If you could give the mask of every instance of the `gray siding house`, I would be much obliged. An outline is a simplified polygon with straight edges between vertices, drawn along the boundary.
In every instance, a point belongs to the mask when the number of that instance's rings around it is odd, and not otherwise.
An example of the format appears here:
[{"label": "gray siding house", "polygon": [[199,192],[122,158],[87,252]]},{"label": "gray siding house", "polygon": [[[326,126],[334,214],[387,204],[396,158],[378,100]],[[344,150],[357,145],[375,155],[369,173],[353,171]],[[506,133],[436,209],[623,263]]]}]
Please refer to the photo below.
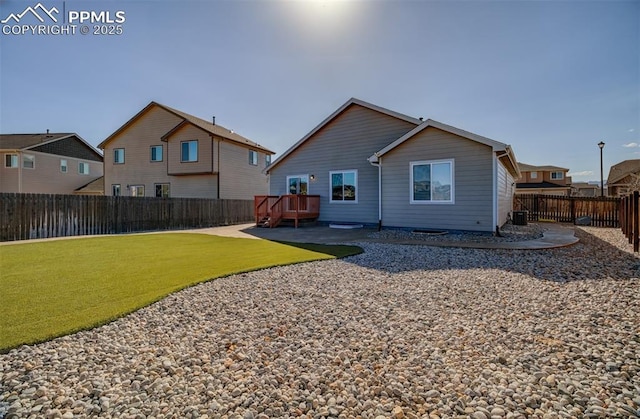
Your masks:
[{"label": "gray siding house", "polygon": [[492,232],[507,221],[511,211],[515,182],[519,175],[516,159],[510,146],[436,121],[416,119],[357,99],[350,99],[275,161],[266,170],[270,177],[270,195],[304,194],[321,196],[319,221],[342,223],[353,222],[386,227],[483,231]]}]

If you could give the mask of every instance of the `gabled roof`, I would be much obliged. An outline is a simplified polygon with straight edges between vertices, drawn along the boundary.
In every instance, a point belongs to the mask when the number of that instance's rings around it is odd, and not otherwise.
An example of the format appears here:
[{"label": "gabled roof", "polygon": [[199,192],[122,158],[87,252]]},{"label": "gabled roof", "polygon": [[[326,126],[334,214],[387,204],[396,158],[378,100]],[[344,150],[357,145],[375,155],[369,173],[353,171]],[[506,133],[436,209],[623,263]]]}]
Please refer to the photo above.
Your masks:
[{"label": "gabled roof", "polygon": [[54,141],[74,135],[73,133],[37,133],[33,134],[0,134],[0,149],[10,149],[17,150],[26,149],[30,147]]},{"label": "gabled roof", "polygon": [[519,166],[521,172],[525,172],[540,171],[542,172],[547,171],[569,171],[569,169],[561,167],[549,165],[540,166],[536,166],[518,162],[518,166]]},{"label": "gabled roof", "polygon": [[397,147],[413,137],[428,127],[432,127],[491,147],[494,152],[503,152],[500,157],[506,157],[509,162],[510,170],[516,179],[520,174],[513,151],[509,145],[445,124],[431,119],[427,119],[418,126],[384,148],[368,158],[370,162],[374,163],[378,162],[379,158]]},{"label": "gabled roof", "polygon": [[[7,150],[27,150],[34,149],[56,142],[63,140],[75,138],[87,148],[93,154],[98,157],[98,161],[102,161],[103,155],[76,133],[34,133],[32,134],[0,134],[0,149]],[[35,150],[39,152],[43,150]]]},{"label": "gabled roof", "polygon": [[375,105],[356,98],[351,98],[314,128],[280,156],[265,170],[268,171],[272,169],[285,159],[289,155],[325,126],[334,120],[348,108],[353,105],[358,105],[395,118],[417,125],[421,123],[420,119],[415,118]]},{"label": "gabled roof", "polygon": [[640,159],[632,159],[623,161],[611,167],[609,173],[607,180],[607,184],[613,184],[619,181],[625,177],[633,173],[636,174],[640,173]]},{"label": "gabled roof", "polygon": [[242,136],[224,127],[186,113],[159,103],[152,101],[144,108],[97,146],[103,150],[106,144],[126,129],[149,110],[154,107],[158,107],[183,119],[180,123],[161,138],[165,140],[173,131],[187,123],[191,124],[211,134],[242,145],[262,151],[268,154],[275,154],[274,152],[261,145]]},{"label": "gabled roof", "polygon": [[104,194],[104,177],[102,176],[97,178],[86,184],[74,190],[74,194]]}]

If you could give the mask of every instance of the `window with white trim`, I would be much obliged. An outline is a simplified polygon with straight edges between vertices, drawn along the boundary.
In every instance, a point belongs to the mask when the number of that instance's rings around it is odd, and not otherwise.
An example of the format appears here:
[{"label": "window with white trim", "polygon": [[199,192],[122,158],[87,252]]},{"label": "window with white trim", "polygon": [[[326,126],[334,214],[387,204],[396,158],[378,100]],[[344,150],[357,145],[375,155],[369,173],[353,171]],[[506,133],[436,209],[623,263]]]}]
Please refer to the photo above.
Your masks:
[{"label": "window with white trim", "polygon": [[60,162],[60,171],[63,173],[67,173],[68,171],[68,164],[66,159],[61,159]]},{"label": "window with white trim", "polygon": [[121,196],[121,185],[119,184],[112,184],[112,196]]},{"label": "window with white trim", "polygon": [[410,196],[410,203],[415,204],[421,204],[454,203],[454,160],[439,160],[410,162],[410,183],[411,187]]},{"label": "window with white trim", "polygon": [[150,155],[151,153],[150,160],[152,162],[159,162],[163,161],[163,149],[162,145],[155,145],[150,147]]},{"label": "window with white trim", "polygon": [[123,148],[116,148],[118,149],[114,149],[114,164],[124,164],[125,162],[125,149]]},{"label": "window with white trim", "polygon": [[130,190],[130,195],[133,197],[144,197],[145,195],[145,189],[144,185],[131,185],[129,186]]},{"label": "window with white trim", "polygon": [[89,163],[83,162],[79,162],[78,165],[78,173],[84,175],[88,175],[90,174]]},{"label": "window with white trim", "polygon": [[6,154],[5,157],[5,167],[8,168],[17,168],[18,166],[18,154]]},{"label": "window with white trim", "polygon": [[265,166],[267,167],[271,165],[272,160],[272,156],[268,154],[266,154],[265,157]]},{"label": "window with white trim", "polygon": [[537,172],[533,171],[535,172],[531,172],[530,176],[532,180],[533,179],[537,179]]},{"label": "window with white trim", "polygon": [[554,171],[556,172],[551,172],[551,179],[554,180],[562,180],[564,177],[564,173],[561,171]]},{"label": "window with white trim", "polygon": [[309,178],[309,174],[305,175],[299,175],[287,176],[287,186],[288,194],[299,194],[304,195],[308,194]]},{"label": "window with white trim", "polygon": [[162,183],[160,184],[155,184],[155,195],[156,197],[167,198],[169,197],[170,188],[170,184],[168,183]]},{"label": "window with white trim", "polygon": [[330,203],[347,202],[352,202],[357,203],[357,170],[348,170],[344,171],[332,171],[329,173],[330,177]]},{"label": "window with white trim", "polygon": [[35,155],[23,154],[23,159],[22,167],[25,168],[30,169],[34,169],[35,167]]},{"label": "window with white trim", "polygon": [[253,150],[249,150],[249,164],[252,165],[257,166],[258,164],[258,152]]},{"label": "window with white trim", "polygon": [[185,141],[181,142],[181,162],[198,162],[198,140],[192,140],[190,141]]}]

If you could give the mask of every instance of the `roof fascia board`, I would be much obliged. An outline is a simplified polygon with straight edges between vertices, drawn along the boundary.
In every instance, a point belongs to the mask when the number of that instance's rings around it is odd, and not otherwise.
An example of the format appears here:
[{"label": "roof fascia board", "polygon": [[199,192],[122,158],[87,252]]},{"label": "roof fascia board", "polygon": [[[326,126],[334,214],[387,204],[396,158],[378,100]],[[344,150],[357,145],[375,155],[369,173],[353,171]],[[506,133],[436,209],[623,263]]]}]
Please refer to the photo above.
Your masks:
[{"label": "roof fascia board", "polygon": [[506,144],[466,131],[460,129],[431,119],[428,119],[420,125],[398,139],[373,155],[367,159],[371,162],[376,162],[378,158],[389,152],[425,129],[431,127],[439,129],[456,135],[491,147],[495,151],[506,151],[508,146]]},{"label": "roof fascia board", "polygon": [[351,98],[326,118],[280,156],[268,167],[264,170],[267,172],[272,169],[315,134],[346,110],[350,105],[358,105],[393,117],[408,122],[418,125],[420,124],[420,120],[367,102],[361,100],[356,98]]}]

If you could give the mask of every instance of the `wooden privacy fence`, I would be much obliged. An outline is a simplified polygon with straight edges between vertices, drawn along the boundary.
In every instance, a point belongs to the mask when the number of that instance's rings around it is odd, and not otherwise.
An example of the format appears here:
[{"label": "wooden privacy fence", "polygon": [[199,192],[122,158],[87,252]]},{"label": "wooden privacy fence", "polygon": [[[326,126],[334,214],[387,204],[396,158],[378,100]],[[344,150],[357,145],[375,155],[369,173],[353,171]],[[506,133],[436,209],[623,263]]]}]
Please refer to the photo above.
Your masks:
[{"label": "wooden privacy fence", "polygon": [[638,191],[633,192],[633,193],[623,197],[620,206],[620,222],[622,231],[628,239],[630,244],[633,244],[634,252],[640,252],[640,195]]},{"label": "wooden privacy fence", "polygon": [[6,241],[67,236],[111,234],[145,231],[211,227],[253,221],[253,200],[221,200],[186,198],[159,198],[30,194],[0,193],[0,241]]},{"label": "wooden privacy fence", "polygon": [[514,211],[528,211],[528,221],[538,221],[542,219],[551,220],[559,222],[568,222],[575,223],[578,218],[583,217],[590,217],[592,226],[603,227],[620,227],[620,198],[603,197],[575,197],[548,195],[532,194],[523,194],[514,196]]}]

